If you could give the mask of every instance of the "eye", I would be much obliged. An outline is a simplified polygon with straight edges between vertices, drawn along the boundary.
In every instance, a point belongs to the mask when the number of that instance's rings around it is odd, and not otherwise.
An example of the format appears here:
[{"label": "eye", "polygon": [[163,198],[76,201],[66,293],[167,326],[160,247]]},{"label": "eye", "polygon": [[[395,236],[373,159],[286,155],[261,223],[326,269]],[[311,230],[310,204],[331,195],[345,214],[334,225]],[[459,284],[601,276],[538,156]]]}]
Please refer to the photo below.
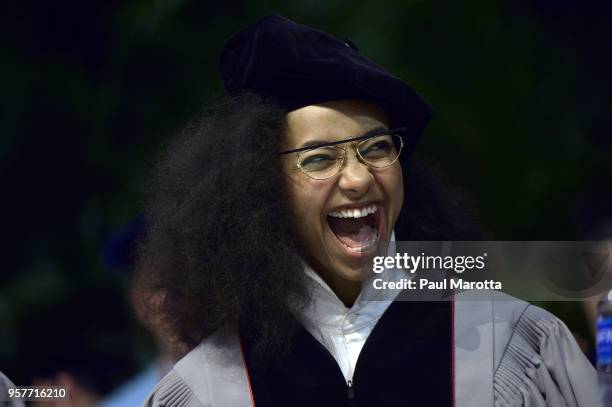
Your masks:
[{"label": "eye", "polygon": [[360,146],[360,153],[364,159],[371,159],[386,158],[393,154],[395,150],[395,148],[392,141],[391,136],[380,136],[382,137],[377,137],[371,140],[367,140],[364,144]]},{"label": "eye", "polygon": [[308,171],[317,171],[324,170],[336,165],[338,157],[337,154],[333,148],[328,149],[318,149],[310,151],[305,152],[301,154],[299,160],[300,166],[303,170]]}]

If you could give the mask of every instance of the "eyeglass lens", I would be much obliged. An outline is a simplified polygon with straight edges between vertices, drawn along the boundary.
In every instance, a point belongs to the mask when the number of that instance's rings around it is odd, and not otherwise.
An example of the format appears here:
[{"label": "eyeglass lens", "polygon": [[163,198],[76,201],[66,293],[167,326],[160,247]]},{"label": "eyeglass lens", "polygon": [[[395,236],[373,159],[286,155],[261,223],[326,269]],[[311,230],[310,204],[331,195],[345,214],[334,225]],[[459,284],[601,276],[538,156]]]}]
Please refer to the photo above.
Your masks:
[{"label": "eyeglass lens", "polygon": [[[316,179],[326,179],[336,174],[339,170],[343,162],[346,152],[345,148],[338,146],[327,146],[304,151],[298,154],[298,164],[301,170],[305,172],[309,177]],[[393,164],[397,159],[401,151],[402,142],[400,136],[396,135],[380,135],[360,142],[356,147],[360,160],[369,166],[375,168],[384,168]]]}]

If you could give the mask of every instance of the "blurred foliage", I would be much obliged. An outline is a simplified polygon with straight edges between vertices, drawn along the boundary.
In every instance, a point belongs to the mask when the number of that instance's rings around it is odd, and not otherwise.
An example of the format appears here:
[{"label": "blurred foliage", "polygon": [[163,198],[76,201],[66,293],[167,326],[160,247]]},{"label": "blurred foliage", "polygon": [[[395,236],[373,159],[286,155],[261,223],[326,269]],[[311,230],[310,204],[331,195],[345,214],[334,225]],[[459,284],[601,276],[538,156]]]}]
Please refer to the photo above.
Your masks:
[{"label": "blurred foliage", "polygon": [[100,262],[100,249],[105,238],[140,213],[153,159],[172,134],[203,108],[208,97],[222,92],[216,72],[217,56],[224,38],[259,17],[275,12],[355,42],[362,52],[410,83],[433,104],[437,112],[420,146],[420,153],[436,162],[451,184],[462,187],[476,207],[489,236],[499,240],[575,239],[574,210],[576,200],[587,191],[610,184],[612,82],[608,77],[612,70],[610,13],[604,4],[541,0],[528,2],[380,0],[376,2],[332,0],[315,5],[308,1],[234,1],[131,0],[96,2],[71,0],[62,2],[16,2],[3,6],[0,42],[1,71],[0,150],[2,185],[3,264],[0,291],[0,368],[20,383],[26,383],[43,363],[64,352],[67,345],[81,342],[104,355],[111,348],[132,351],[113,355],[117,369],[107,372],[108,383],[118,382],[150,355],[151,345],[136,328],[125,299],[125,277],[105,269]]}]

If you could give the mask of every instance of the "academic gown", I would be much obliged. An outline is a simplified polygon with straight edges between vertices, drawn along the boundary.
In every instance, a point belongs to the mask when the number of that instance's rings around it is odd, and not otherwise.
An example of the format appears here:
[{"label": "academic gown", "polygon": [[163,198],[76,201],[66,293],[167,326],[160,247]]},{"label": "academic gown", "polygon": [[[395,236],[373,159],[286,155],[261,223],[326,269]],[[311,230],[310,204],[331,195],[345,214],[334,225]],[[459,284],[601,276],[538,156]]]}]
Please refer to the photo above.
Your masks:
[{"label": "academic gown", "polygon": [[8,399],[8,388],[16,387],[12,381],[2,372],[0,370],[0,406],[9,407],[25,407],[25,402],[21,399]]},{"label": "academic gown", "polygon": [[305,328],[300,331],[290,352],[279,365],[259,375],[251,367],[251,344],[237,334],[220,332],[209,337],[179,361],[154,389],[143,406],[224,406],[379,406],[418,405],[473,407],[507,406],[600,407],[595,370],[578,347],[566,326],[557,318],[545,310],[499,292],[479,292],[479,299],[471,299],[469,292],[456,295],[453,301],[430,302],[410,301],[394,301],[383,314],[366,341],[357,361],[352,383],[348,385],[334,358]]}]

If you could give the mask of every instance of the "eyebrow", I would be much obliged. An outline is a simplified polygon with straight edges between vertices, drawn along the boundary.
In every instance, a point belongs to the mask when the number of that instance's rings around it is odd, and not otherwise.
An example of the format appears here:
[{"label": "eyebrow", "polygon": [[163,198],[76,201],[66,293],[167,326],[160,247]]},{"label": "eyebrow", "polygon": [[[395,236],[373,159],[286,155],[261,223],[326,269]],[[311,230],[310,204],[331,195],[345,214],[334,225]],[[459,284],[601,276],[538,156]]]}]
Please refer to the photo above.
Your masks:
[{"label": "eyebrow", "polygon": [[360,136],[345,139],[331,142],[324,141],[318,140],[310,140],[304,143],[299,148],[281,151],[279,154],[283,154],[294,153],[312,149],[324,147],[333,146],[350,142],[363,140],[372,137],[383,134],[395,133],[399,133],[404,132],[406,128],[389,129],[382,127],[378,127],[371,130]]}]

